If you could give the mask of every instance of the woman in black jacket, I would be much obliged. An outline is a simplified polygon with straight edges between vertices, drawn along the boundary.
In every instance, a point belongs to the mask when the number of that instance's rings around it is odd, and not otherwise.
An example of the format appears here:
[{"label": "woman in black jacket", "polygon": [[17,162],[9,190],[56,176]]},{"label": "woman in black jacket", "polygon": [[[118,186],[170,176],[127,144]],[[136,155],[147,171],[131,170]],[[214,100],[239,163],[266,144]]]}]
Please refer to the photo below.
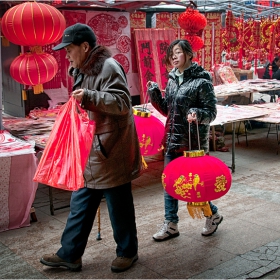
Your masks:
[{"label": "woman in black jacket", "polygon": [[[164,97],[162,95],[157,83],[150,81],[147,83],[148,91],[152,104],[162,115],[166,116],[165,135],[163,142],[164,150],[164,164],[165,166],[171,161],[184,154],[183,152],[189,150],[190,144],[192,149],[198,149],[199,141],[201,149],[207,154],[209,150],[209,138],[210,124],[216,117],[217,111],[216,106],[217,100],[215,96],[211,75],[196,63],[192,61],[193,55],[193,51],[190,44],[187,40],[176,40],[168,47],[165,59],[165,63],[167,67],[173,67],[169,74],[169,78]],[[155,241],[163,241],[174,237],[179,236],[178,225],[179,218],[177,214],[178,210],[178,200],[173,198],[164,190],[165,212],[165,220],[161,228],[153,237]],[[223,218],[218,212],[217,207],[210,202],[210,206],[212,215],[207,217],[205,226],[202,232],[202,236],[208,236],[214,233],[221,222]],[[199,140],[197,136],[196,122],[198,122]],[[189,143],[189,122],[190,126],[191,143]]]}]

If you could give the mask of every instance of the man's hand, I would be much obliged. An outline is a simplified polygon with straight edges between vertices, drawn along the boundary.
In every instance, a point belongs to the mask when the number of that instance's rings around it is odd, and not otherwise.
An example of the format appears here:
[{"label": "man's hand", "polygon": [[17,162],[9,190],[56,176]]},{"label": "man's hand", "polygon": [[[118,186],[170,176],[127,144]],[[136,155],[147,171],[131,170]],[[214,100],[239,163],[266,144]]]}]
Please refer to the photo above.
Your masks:
[{"label": "man's hand", "polygon": [[72,92],[72,96],[80,103],[82,100],[84,94],[84,90],[83,89],[79,89],[77,90],[76,90]]}]

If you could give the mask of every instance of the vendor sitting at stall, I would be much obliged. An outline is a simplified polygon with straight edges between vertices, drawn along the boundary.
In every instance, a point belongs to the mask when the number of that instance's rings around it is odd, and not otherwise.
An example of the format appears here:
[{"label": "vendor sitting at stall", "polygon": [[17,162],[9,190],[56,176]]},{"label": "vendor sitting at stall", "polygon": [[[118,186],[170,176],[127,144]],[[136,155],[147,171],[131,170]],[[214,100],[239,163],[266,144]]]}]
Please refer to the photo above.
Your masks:
[{"label": "vendor sitting at stall", "polygon": [[[280,57],[278,56],[276,56],[273,61],[272,64],[270,63],[267,64],[263,77],[263,79],[275,79],[280,80],[280,73],[279,69],[280,65]],[[272,76],[271,78],[270,71],[270,65],[272,68]]]},{"label": "vendor sitting at stall", "polygon": [[[280,80],[280,68],[279,70],[280,64],[280,57],[278,56],[276,56],[273,61],[272,64],[270,63],[267,64],[263,77],[263,79],[275,79]],[[270,102],[276,101],[275,100],[275,95],[280,96],[280,91],[271,91],[269,94],[271,95]],[[272,73],[270,70],[271,67]]]}]

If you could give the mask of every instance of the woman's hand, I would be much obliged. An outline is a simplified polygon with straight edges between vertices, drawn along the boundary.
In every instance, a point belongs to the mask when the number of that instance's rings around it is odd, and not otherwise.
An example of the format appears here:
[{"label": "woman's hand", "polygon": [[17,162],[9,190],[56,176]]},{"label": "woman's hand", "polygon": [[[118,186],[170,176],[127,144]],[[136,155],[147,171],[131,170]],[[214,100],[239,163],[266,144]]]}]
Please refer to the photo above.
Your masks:
[{"label": "woman's hand", "polygon": [[190,114],[188,114],[187,119],[188,122],[191,123],[196,121],[197,119],[196,113],[194,112]]},{"label": "woman's hand", "polygon": [[80,103],[82,100],[84,94],[84,90],[83,89],[79,89],[77,90],[76,90],[72,92],[72,96]]},{"label": "woman's hand", "polygon": [[153,85],[157,85],[157,83],[152,81],[148,81],[146,87],[147,85],[147,89],[150,89],[148,88],[155,86]]},{"label": "woman's hand", "polygon": [[148,81],[146,86],[148,87],[146,88],[150,88],[152,85],[152,81]]}]

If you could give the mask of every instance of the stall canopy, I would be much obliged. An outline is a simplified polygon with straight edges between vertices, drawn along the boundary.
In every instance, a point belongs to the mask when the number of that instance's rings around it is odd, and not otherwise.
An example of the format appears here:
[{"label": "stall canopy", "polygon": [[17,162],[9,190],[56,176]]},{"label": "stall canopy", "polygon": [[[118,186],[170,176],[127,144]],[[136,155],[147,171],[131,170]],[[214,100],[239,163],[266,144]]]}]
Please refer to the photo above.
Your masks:
[{"label": "stall canopy", "polygon": [[[68,9],[109,9],[133,12],[136,10],[146,10],[164,8],[168,10],[172,4],[172,9],[175,6],[182,8],[187,7],[191,4],[196,6],[201,11],[209,12],[218,11],[224,11],[231,9],[234,15],[237,16],[244,15],[245,18],[250,17],[254,18],[259,17],[266,17],[279,14],[280,10],[280,0],[251,1],[245,0],[240,0],[236,1],[230,0],[199,0],[195,1],[185,0],[174,0],[158,1],[152,0],[148,1],[120,0],[77,0],[73,1],[69,0],[57,0],[39,1],[37,2],[47,3],[52,5],[59,9],[59,8]],[[0,1],[0,4],[8,6],[12,6],[24,2],[29,2],[27,1]]]}]

